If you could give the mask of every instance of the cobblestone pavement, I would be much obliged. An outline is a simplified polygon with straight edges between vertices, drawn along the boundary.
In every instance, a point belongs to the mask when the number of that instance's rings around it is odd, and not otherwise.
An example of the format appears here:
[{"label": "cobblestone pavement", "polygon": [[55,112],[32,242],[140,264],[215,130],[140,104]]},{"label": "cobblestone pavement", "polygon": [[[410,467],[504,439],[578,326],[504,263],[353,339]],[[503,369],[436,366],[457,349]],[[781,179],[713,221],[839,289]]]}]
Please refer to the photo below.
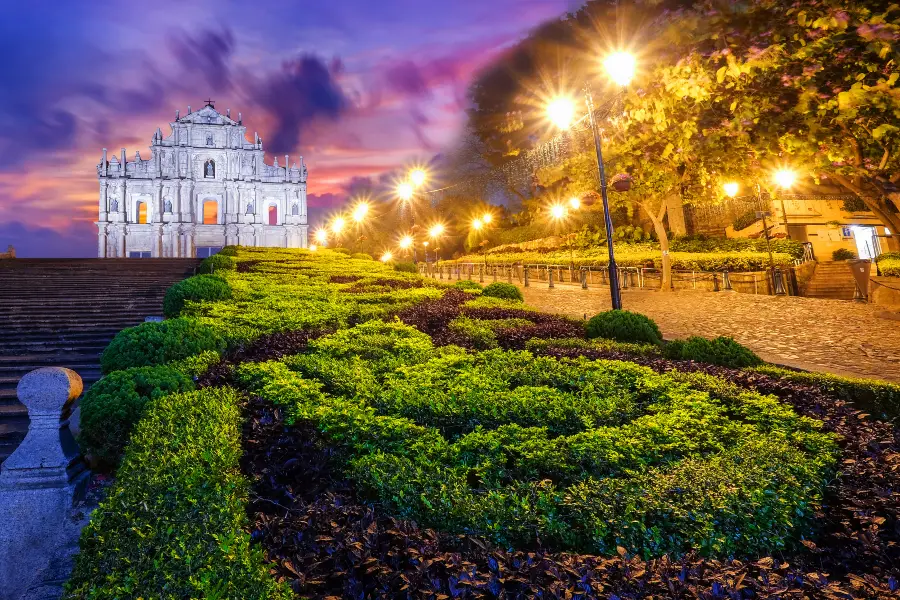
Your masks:
[{"label": "cobblestone pavement", "polygon": [[[645,314],[655,320],[666,338],[681,338],[696,335],[707,337],[730,336],[752,349],[767,361],[809,370],[867,377],[900,382],[900,320],[878,317],[886,312],[883,307],[850,302],[799,297],[779,297],[737,293],[680,291],[671,293],[624,290],[623,308]],[[578,317],[589,316],[610,308],[609,288],[599,287],[583,290],[576,286],[561,285],[549,290],[544,282],[524,289],[526,302],[539,309]]]}]

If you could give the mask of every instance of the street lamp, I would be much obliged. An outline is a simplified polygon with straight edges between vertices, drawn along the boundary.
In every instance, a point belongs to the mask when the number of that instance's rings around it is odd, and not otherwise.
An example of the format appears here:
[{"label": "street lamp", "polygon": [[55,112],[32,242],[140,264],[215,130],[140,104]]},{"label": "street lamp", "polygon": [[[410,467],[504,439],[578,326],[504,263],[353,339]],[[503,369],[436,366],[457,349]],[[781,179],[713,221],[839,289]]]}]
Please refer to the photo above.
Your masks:
[{"label": "street lamp", "polygon": [[728,182],[723,185],[724,190],[725,194],[731,198],[735,198],[739,190],[739,184],[736,182]]},{"label": "street lamp", "polygon": [[312,252],[316,252],[318,248],[317,247],[316,245],[311,245],[310,244],[309,249]]},{"label": "street lamp", "polygon": [[[606,176],[602,153],[601,139],[594,111],[594,102],[590,83],[584,85],[584,94],[594,141],[605,221],[609,259],[609,272],[611,303],[613,309],[621,309],[622,305],[618,281],[618,275],[613,246],[613,229],[609,205]],[[603,64],[608,76],[613,82],[622,87],[627,86],[633,78],[636,68],[636,61],[633,55],[623,52],[615,52],[605,58]],[[573,100],[565,98],[557,98],[548,105],[548,117],[561,128],[565,129],[571,126],[576,111]]]},{"label": "street lamp", "polygon": [[434,252],[435,256],[435,262],[440,261],[438,252],[439,248],[437,245],[439,239],[443,234],[445,230],[444,224],[439,223],[435,223],[429,230],[428,234],[431,239],[435,242],[435,248]]},{"label": "street lamp", "polygon": [[329,235],[327,229],[321,228],[316,231],[315,235],[315,239],[318,244],[324,246],[327,244]]},{"label": "street lamp", "polygon": [[339,247],[340,244],[341,234],[344,229],[346,222],[344,218],[340,216],[334,218],[331,225],[331,231],[335,238],[336,247]]},{"label": "street lamp", "polygon": [[571,197],[568,203],[570,208],[574,211],[576,211],[580,209],[581,203],[580,199],[576,197]]},{"label": "street lamp", "polygon": [[389,251],[385,251],[381,258],[382,262],[386,263],[391,261],[393,257],[392,253]]},{"label": "street lamp", "polygon": [[421,168],[415,168],[410,171],[409,179],[415,188],[421,187],[427,179],[427,173]]},{"label": "street lamp", "polygon": [[[472,221],[471,228],[480,234],[485,229],[492,219],[490,213],[487,213],[480,218],[476,218]],[[483,252],[484,264],[487,265],[486,250],[486,239],[482,238],[479,243],[482,248]]]},{"label": "street lamp", "polygon": [[398,244],[401,250],[407,250],[413,246],[413,238],[409,235],[404,235],[400,240]]}]

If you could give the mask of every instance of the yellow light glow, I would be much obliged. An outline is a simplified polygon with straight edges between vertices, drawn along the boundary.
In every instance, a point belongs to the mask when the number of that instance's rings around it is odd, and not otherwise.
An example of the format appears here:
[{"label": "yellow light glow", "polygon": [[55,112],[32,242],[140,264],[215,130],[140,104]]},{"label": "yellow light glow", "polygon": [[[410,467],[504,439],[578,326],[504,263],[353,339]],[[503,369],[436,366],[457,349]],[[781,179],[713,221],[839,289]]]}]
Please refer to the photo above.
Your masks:
[{"label": "yellow light glow", "polygon": [[414,168],[410,173],[410,180],[415,187],[420,187],[424,184],[427,179],[427,173],[423,169],[419,168]]},{"label": "yellow light glow", "polygon": [[576,107],[575,103],[571,98],[563,97],[558,97],[550,101],[547,107],[547,116],[554,125],[561,129],[568,129],[572,124],[574,120],[576,112]]},{"label": "yellow light glow", "polygon": [[407,235],[403,237],[399,240],[399,245],[401,249],[407,249],[411,247],[413,243],[413,240],[411,236]]},{"label": "yellow light glow", "polygon": [[423,244],[423,246],[427,248],[427,247],[429,244],[429,242],[428,241],[424,241]]},{"label": "yellow light glow", "polygon": [[386,263],[391,261],[393,257],[392,253],[388,251],[383,254],[381,258],[381,261]]},{"label": "yellow light glow", "polygon": [[397,186],[396,192],[398,197],[403,201],[407,201],[411,200],[414,194],[414,188],[412,184],[408,182],[403,182]]},{"label": "yellow light glow", "polygon": [[581,207],[581,203],[580,199],[576,197],[572,197],[569,201],[569,205],[572,210],[577,210]]},{"label": "yellow light glow", "polygon": [[318,249],[316,245],[310,245],[309,248],[310,251],[313,252],[317,251],[317,249]]},{"label": "yellow light glow", "polygon": [[445,232],[445,228],[443,224],[435,224],[430,228],[429,233],[430,238],[436,238],[441,236]]},{"label": "yellow light glow", "polygon": [[482,217],[481,219],[484,224],[490,224],[492,221],[493,217],[491,213],[485,213]]},{"label": "yellow light glow", "polygon": [[327,230],[323,229],[318,229],[315,235],[315,239],[318,243],[323,245],[327,243],[328,239],[328,234]]},{"label": "yellow light glow", "polygon": [[560,204],[555,204],[550,207],[550,214],[553,219],[559,220],[565,218],[566,214],[566,209],[564,205]]},{"label": "yellow light glow", "polygon": [[722,185],[725,192],[729,197],[734,198],[737,194],[739,190],[739,184],[736,182],[729,182]]},{"label": "yellow light glow", "polygon": [[792,187],[796,181],[797,177],[796,173],[789,169],[779,169],[774,175],[774,182],[780,187],[784,189],[788,189]]},{"label": "yellow light glow", "polygon": [[480,230],[483,226],[483,222],[479,219],[474,219],[472,223],[472,228],[476,230]]},{"label": "yellow light glow", "polygon": [[630,83],[634,76],[636,68],[636,60],[634,56],[629,53],[620,51],[609,55],[604,61],[604,67],[611,79],[617,84],[621,86],[626,86]]},{"label": "yellow light glow", "polygon": [[353,220],[357,223],[361,223],[365,218],[368,213],[369,209],[369,205],[365,202],[360,202],[355,208],[352,216]]},{"label": "yellow light glow", "polygon": [[332,232],[336,235],[340,234],[343,229],[345,225],[345,219],[342,217],[336,217],[333,221],[331,226]]}]

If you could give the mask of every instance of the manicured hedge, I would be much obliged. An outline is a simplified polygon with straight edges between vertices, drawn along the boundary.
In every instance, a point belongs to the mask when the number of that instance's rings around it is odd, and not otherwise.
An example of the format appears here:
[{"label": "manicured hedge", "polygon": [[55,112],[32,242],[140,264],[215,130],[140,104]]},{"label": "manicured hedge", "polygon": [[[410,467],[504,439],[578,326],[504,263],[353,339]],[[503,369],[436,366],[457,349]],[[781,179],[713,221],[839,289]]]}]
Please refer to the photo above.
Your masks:
[{"label": "manicured hedge", "polygon": [[117,334],[101,355],[101,367],[105,374],[118,370],[134,367],[159,365],[197,355],[206,351],[222,352],[226,346],[225,338],[216,330],[193,319],[178,318],[159,322],[149,322],[123,330]]},{"label": "manicured hedge", "polygon": [[66,588],[68,598],[90,600],[129,598],[240,598],[264,600],[292,598],[292,594],[269,576],[261,551],[250,546],[245,509],[248,486],[239,469],[241,420],[238,395],[228,389],[209,389],[194,392],[171,394],[155,399],[137,426],[112,489],[82,533],[81,550]]},{"label": "manicured hedge", "polygon": [[587,338],[604,338],[624,342],[628,342],[662,344],[662,335],[656,323],[651,319],[641,314],[625,310],[609,310],[596,315],[589,320],[586,325]]},{"label": "manicured hedge", "polygon": [[733,338],[721,336],[710,340],[699,336],[692,336],[684,340],[673,340],[665,345],[664,354],[669,358],[681,360],[689,360],[736,368],[750,367],[759,365],[763,362],[754,352],[737,342]]},{"label": "manicured hedge", "polygon": [[900,253],[897,252],[893,253],[885,253],[876,258],[877,262],[878,268],[882,276],[900,277]]},{"label": "manicured hedge", "polygon": [[173,318],[180,315],[186,301],[198,302],[224,300],[231,297],[231,289],[227,281],[219,276],[211,275],[197,275],[176,283],[167,290],[163,303],[163,313],[168,318]]},{"label": "manicured hedge", "polygon": [[236,266],[236,262],[231,254],[224,254],[223,250],[216,254],[206,258],[201,262],[197,270],[197,274],[209,274],[222,271],[234,270]]},{"label": "manicured hedge", "polygon": [[495,282],[484,287],[482,294],[485,296],[509,300],[522,301],[524,300],[521,290],[513,284],[500,282]]}]

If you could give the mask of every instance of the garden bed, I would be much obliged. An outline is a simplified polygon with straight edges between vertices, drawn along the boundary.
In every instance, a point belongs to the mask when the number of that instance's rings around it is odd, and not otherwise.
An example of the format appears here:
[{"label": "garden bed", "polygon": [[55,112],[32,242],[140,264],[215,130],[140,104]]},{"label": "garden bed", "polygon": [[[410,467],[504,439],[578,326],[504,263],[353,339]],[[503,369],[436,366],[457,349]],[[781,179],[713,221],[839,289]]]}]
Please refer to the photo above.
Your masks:
[{"label": "garden bed", "polygon": [[[292,592],[305,597],[519,597],[639,598],[886,597],[897,591],[899,454],[893,425],[866,416],[844,401],[870,394],[884,403],[896,402],[897,390],[841,380],[818,380],[770,369],[746,370],[664,359],[658,346],[584,340],[584,324],[391,270],[390,266],[324,252],[225,249],[234,264],[213,271],[228,286],[181,286],[178,317],[192,333],[207,327],[214,335],[195,337],[204,357],[185,366],[177,347],[136,331],[124,335],[108,362],[126,377],[133,367],[194,373],[198,391],[152,396],[143,403],[114,488],[83,540],[71,597],[160,596],[279,597]],[[151,355],[160,365],[126,364]],[[214,351],[223,358],[206,370]],[[243,409],[243,427],[234,418]]]}]

